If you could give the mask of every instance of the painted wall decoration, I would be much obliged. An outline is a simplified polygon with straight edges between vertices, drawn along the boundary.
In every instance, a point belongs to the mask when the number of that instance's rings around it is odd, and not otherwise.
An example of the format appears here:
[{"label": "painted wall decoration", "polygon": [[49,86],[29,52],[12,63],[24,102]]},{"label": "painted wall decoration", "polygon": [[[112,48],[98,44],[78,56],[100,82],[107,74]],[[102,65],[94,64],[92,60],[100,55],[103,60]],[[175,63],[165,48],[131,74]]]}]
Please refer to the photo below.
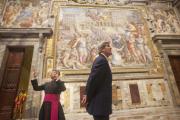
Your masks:
[{"label": "painted wall decoration", "polygon": [[98,54],[97,49],[99,44],[105,41],[110,41],[112,45],[112,52],[111,63],[112,67],[138,67],[151,64],[152,62],[152,56],[148,40],[148,34],[145,22],[141,15],[141,12],[136,9],[105,8],[73,7],[62,7],[59,11],[59,23],[60,21],[59,30],[59,37],[57,41],[57,68],[62,69],[83,69],[90,68],[94,59]]},{"label": "painted wall decoration", "polygon": [[4,6],[6,0],[0,0],[0,14],[1,16]]},{"label": "painted wall decoration", "polygon": [[130,0],[68,0],[69,2],[83,4],[88,4],[86,3],[91,4],[112,4],[119,5],[126,4],[130,2]]},{"label": "painted wall decoration", "polygon": [[[0,0],[0,24],[2,20],[3,10],[5,6],[6,0]],[[0,25],[1,27],[1,23]]]},{"label": "painted wall decoration", "polygon": [[154,29],[155,33],[179,33],[180,31],[180,24],[176,16],[174,11],[172,10],[174,9],[167,9],[169,10],[164,9],[154,8],[150,8],[149,11],[149,16],[151,20],[152,25]]},{"label": "painted wall decoration", "polygon": [[23,28],[40,27],[47,27],[49,26],[49,22],[52,17],[49,17],[49,13],[51,1],[49,0],[9,0],[6,6],[2,22],[2,26],[5,27],[16,27]]}]

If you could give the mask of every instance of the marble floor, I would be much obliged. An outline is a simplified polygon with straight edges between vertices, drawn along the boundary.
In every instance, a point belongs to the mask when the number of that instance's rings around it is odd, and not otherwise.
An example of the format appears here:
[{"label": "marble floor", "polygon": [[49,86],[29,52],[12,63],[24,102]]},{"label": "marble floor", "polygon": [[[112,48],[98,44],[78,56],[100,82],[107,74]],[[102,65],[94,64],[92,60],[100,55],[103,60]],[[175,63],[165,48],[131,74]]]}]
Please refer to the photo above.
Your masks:
[{"label": "marble floor", "polygon": [[[117,111],[113,111],[113,113],[110,117],[110,120],[180,120],[180,107],[154,107],[150,108],[142,108],[127,110]],[[66,119],[69,120],[93,120],[91,116],[86,113],[68,113],[70,114],[66,114]]]},{"label": "marble floor", "polygon": [[[113,111],[113,113],[110,117],[110,120],[180,120],[180,107],[167,106],[165,107],[156,107],[142,108],[126,110]],[[66,116],[66,120],[93,120],[92,116],[86,113],[66,113],[65,116]],[[31,118],[29,119],[22,119],[25,120],[39,120],[36,118]]]}]

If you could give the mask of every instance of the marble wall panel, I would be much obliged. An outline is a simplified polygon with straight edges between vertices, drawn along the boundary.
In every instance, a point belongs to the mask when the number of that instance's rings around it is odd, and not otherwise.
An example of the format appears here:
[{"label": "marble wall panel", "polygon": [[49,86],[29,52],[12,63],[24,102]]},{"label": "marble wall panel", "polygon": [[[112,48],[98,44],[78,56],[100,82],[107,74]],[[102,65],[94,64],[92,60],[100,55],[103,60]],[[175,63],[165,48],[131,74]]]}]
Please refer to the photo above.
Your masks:
[{"label": "marble wall panel", "polygon": [[141,102],[140,96],[139,93],[138,85],[136,84],[129,84],[130,91],[132,104],[140,104]]},{"label": "marble wall panel", "polygon": [[[148,80],[131,80],[113,81],[112,86],[112,92],[113,90],[112,97],[112,102],[113,100],[112,106],[113,110],[123,110],[130,109],[145,108],[157,106],[170,106],[171,104],[171,97],[168,96],[170,96],[169,91],[167,88],[167,83],[162,79],[152,79]],[[81,101],[83,93],[81,92],[84,90],[86,83],[84,82],[71,82],[65,84],[67,89],[66,91],[62,93],[61,98],[61,103],[66,114],[67,113],[77,113],[86,112],[85,108],[82,106],[81,105]],[[139,100],[138,104],[133,104],[130,89],[129,85],[134,84],[138,86],[139,97],[140,101]]]}]

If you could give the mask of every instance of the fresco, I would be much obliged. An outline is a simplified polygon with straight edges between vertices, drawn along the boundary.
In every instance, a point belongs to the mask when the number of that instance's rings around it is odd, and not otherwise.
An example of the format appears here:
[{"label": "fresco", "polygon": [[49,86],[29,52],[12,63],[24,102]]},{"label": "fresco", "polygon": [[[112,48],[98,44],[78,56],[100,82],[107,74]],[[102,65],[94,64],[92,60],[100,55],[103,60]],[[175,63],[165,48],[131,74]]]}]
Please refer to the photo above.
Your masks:
[{"label": "fresco", "polygon": [[149,16],[151,20],[152,25],[154,29],[154,32],[157,33],[179,33],[180,31],[180,24],[173,10],[172,9],[164,10],[165,9],[150,8],[149,11]]},{"label": "fresco", "polygon": [[52,18],[50,17],[49,16],[49,12],[50,8],[49,8],[51,5],[50,0],[9,0],[6,6],[2,22],[1,26],[6,27],[14,27],[23,28],[40,27],[48,27],[49,23],[49,18]]},{"label": "fresco", "polygon": [[110,41],[112,46],[112,56],[110,61],[111,67],[138,67],[148,65],[152,63],[152,58],[151,51],[148,44],[148,37],[145,23],[139,11],[134,9],[129,9],[95,8],[89,8],[83,7],[85,8],[71,7],[64,7],[60,8],[59,19],[60,24],[59,27],[59,37],[57,41],[57,68],[62,69],[86,69],[91,67],[93,61],[98,54],[97,49],[99,44],[105,41]]},{"label": "fresco", "polygon": [[0,0],[0,16],[2,13],[3,9],[5,1],[6,0]]},{"label": "fresco", "polygon": [[[4,7],[6,0],[0,0],[0,24],[2,20],[2,16]],[[1,27],[1,23],[0,25]]]}]

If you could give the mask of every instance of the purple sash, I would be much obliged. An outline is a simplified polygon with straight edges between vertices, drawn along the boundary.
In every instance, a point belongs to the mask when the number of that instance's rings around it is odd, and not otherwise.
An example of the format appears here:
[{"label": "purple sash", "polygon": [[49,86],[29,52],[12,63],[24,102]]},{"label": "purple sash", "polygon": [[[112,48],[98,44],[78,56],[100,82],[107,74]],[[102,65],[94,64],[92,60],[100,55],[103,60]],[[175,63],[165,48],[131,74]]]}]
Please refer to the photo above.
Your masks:
[{"label": "purple sash", "polygon": [[58,94],[45,94],[44,101],[47,102],[51,102],[51,120],[58,120],[58,113],[59,99],[60,98]]}]

